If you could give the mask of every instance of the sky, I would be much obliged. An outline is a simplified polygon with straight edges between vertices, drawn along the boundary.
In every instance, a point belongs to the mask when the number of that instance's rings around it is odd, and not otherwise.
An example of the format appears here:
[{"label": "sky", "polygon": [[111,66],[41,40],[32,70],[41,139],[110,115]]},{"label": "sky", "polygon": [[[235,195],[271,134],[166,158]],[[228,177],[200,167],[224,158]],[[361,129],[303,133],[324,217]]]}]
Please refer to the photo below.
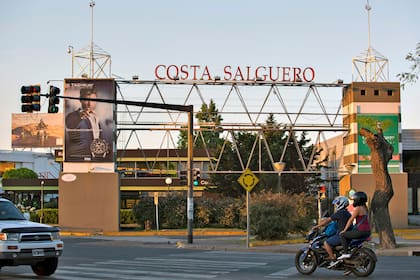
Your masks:
[{"label": "sky", "polygon": [[[316,69],[316,82],[327,84],[341,78],[346,84],[352,81],[352,59],[368,48],[368,18],[364,0],[298,0],[292,1],[270,0],[228,0],[201,1],[197,0],[160,1],[126,0],[122,1],[96,0],[94,10],[93,41],[112,56],[112,74],[128,79],[135,75],[147,79],[154,79],[154,67],[159,64],[192,65],[207,65],[217,70],[225,65],[294,65],[302,67],[310,66]],[[20,113],[20,89],[21,85],[40,84],[44,94],[48,88],[47,81],[54,81],[61,88],[60,81],[71,76],[71,56],[66,52],[70,44],[76,51],[88,46],[91,38],[91,9],[88,0],[59,1],[51,0],[26,1],[22,0],[0,0],[0,94],[4,97],[0,103],[0,149],[11,149],[11,113]],[[371,46],[389,59],[389,81],[397,82],[397,74],[409,70],[410,65],[405,59],[406,54],[413,51],[420,40],[420,16],[420,0],[371,0]],[[402,129],[420,129],[417,118],[417,111],[419,106],[420,82],[414,85],[407,85],[401,94]],[[42,112],[46,112],[47,103],[42,101]]]}]

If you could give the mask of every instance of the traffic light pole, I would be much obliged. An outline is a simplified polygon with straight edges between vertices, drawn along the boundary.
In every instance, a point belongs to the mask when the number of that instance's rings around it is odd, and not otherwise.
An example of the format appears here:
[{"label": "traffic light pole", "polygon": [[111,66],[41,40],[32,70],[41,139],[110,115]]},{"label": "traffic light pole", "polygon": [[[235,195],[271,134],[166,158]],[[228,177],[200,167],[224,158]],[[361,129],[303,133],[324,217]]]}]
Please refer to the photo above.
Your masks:
[{"label": "traffic light pole", "polygon": [[[193,166],[193,105],[185,105],[165,104],[144,102],[121,100],[104,99],[92,98],[74,97],[66,96],[57,96],[57,97],[65,99],[83,100],[117,104],[123,105],[145,107],[162,109],[180,111],[188,113],[188,141],[187,164],[187,177],[188,181],[187,202],[187,237],[188,243],[193,244],[193,216],[194,212],[193,193],[193,180],[192,176]],[[41,96],[49,97],[49,95],[42,94]]]},{"label": "traffic light pole", "polygon": [[193,184],[194,184],[192,176],[193,162],[193,107],[191,104],[188,114],[188,151],[187,155],[188,161],[188,181],[187,204],[187,231],[188,229],[187,238],[187,242],[192,245],[193,242],[193,230],[192,232],[193,224],[194,204],[193,201]]}]

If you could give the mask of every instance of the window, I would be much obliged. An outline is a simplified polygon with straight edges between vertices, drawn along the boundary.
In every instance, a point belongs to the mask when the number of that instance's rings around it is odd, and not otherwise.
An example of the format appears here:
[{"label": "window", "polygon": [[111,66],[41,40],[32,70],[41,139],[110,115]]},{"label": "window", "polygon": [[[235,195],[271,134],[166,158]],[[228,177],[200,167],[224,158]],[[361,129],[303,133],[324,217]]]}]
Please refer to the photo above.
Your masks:
[{"label": "window", "polygon": [[374,96],[379,96],[379,90],[374,90]]},{"label": "window", "polygon": [[388,90],[387,92],[388,96],[392,96],[393,95],[393,91],[392,90]]},{"label": "window", "polygon": [[365,96],[366,94],[366,92],[363,88],[360,92],[362,96]]}]

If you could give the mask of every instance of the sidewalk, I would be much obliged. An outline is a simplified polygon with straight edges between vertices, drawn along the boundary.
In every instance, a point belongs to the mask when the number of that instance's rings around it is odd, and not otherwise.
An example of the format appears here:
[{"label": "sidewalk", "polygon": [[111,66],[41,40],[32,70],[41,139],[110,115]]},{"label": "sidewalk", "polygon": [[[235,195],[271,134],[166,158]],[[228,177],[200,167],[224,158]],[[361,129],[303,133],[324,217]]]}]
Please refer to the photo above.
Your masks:
[{"label": "sidewalk", "polygon": [[[88,236],[92,238],[111,240],[131,241],[150,246],[170,246],[180,248],[200,249],[209,250],[236,251],[272,252],[283,253],[294,253],[306,245],[303,238],[290,240],[268,241],[257,241],[250,237],[248,249],[246,243],[246,232],[242,230],[211,230],[193,229],[193,241],[191,244],[187,242],[187,231],[183,230],[174,230],[148,231],[149,232],[139,231],[106,232],[100,233],[77,232],[61,231],[62,236]],[[414,226],[407,229],[398,229],[394,230],[397,243],[396,249],[378,249],[379,240],[377,234],[373,234],[370,244],[378,256],[420,256],[420,226]]]}]

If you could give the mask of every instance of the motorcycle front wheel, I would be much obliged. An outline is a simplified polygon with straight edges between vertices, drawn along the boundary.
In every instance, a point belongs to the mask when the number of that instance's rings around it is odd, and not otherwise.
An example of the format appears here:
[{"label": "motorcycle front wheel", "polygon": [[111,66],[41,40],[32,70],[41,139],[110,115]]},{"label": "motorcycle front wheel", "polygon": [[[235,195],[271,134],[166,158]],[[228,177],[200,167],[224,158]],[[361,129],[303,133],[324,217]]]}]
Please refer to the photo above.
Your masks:
[{"label": "motorcycle front wheel", "polygon": [[318,266],[317,259],[315,253],[311,250],[307,250],[301,249],[296,253],[295,260],[295,266],[298,271],[302,274],[307,275],[311,274],[316,270],[317,264]]},{"label": "motorcycle front wheel", "polygon": [[353,254],[350,260],[354,266],[350,268],[352,269],[351,270],[356,276],[361,277],[366,277],[370,275],[374,270],[376,266],[376,260],[366,249],[362,248],[353,253]]}]

